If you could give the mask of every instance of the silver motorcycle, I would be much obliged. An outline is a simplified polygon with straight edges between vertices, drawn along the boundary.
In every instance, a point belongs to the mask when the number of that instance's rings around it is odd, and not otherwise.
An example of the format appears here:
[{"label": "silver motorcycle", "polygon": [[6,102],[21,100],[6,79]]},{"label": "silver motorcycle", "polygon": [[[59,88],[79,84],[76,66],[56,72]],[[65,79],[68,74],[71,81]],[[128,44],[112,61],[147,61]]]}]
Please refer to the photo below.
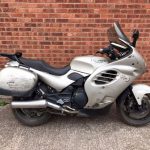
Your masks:
[{"label": "silver motorcycle", "polygon": [[[99,111],[108,111],[115,101],[119,114],[125,123],[136,126],[144,125],[150,121],[150,87],[143,84],[132,84],[135,79],[136,79],[144,73],[146,69],[146,65],[144,60],[140,54],[137,51],[135,47],[139,36],[139,30],[134,30],[133,35],[133,39],[132,43],[123,32],[118,22],[116,22],[112,27],[108,29],[108,38],[110,43],[109,47],[98,50],[95,55],[83,56],[75,57],[68,66],[61,68],[53,68],[43,61],[24,58],[22,57],[22,53],[9,54],[1,53],[0,56],[8,57],[10,60],[0,72],[0,95],[5,95],[13,97],[11,105],[15,117],[22,123],[29,126],[35,126],[43,124],[49,121],[53,114],[61,115],[82,116],[92,116],[99,113]],[[103,54],[104,57],[100,57],[98,53]]]}]

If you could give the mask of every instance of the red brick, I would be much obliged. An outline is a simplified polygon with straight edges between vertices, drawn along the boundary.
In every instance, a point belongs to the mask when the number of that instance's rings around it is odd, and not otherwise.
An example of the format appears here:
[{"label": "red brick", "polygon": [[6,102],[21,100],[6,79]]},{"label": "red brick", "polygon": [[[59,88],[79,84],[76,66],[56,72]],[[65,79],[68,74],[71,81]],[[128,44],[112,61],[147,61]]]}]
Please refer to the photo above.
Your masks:
[{"label": "red brick", "polygon": [[61,23],[67,23],[68,21],[68,19],[56,19],[56,22]]},{"label": "red brick", "polygon": [[31,14],[33,13],[26,14],[25,12],[24,17],[33,18],[37,15],[35,14]]},{"label": "red brick", "polygon": [[96,3],[107,3],[107,0],[95,0]]},{"label": "red brick", "polygon": [[55,11],[56,10],[49,8],[51,9],[43,9],[43,12],[46,13],[54,13]]},{"label": "red brick", "polygon": [[8,3],[0,3],[0,7],[8,7]]},{"label": "red brick", "polygon": [[52,23],[56,22],[55,21],[55,19],[45,19],[45,22]]}]

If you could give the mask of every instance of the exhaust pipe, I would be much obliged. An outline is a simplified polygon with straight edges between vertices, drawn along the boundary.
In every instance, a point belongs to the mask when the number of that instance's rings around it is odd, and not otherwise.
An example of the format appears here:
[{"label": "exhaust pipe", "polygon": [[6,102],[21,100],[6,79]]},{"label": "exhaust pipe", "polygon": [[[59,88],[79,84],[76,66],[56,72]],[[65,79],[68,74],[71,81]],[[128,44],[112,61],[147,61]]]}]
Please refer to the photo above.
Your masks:
[{"label": "exhaust pipe", "polygon": [[32,101],[34,100],[26,101],[15,101],[11,102],[11,107],[14,108],[47,108],[47,107],[57,110],[61,111],[62,113],[65,112],[71,114],[76,114],[79,112],[74,109],[68,106],[62,107],[58,105],[47,101],[48,100],[43,99],[41,100],[36,100]]},{"label": "exhaust pipe", "polygon": [[15,101],[11,102],[11,107],[14,108],[45,108],[49,107],[57,110],[61,110],[64,109],[60,106],[56,104],[54,104],[50,102],[46,101],[48,100],[43,99],[42,100],[38,100],[32,101],[34,100],[28,101]]}]

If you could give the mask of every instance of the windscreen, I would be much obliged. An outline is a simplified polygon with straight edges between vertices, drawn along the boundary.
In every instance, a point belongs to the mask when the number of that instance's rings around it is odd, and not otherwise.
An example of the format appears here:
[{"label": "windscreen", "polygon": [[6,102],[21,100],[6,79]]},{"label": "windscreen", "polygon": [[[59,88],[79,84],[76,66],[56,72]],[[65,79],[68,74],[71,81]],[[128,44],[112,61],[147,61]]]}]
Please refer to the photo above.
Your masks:
[{"label": "windscreen", "polygon": [[108,38],[111,43],[113,43],[111,42],[119,44],[124,45],[119,39],[121,39],[125,41],[130,44],[130,41],[129,40],[122,30],[120,25],[117,21],[115,24],[114,22],[114,25],[107,30]]}]

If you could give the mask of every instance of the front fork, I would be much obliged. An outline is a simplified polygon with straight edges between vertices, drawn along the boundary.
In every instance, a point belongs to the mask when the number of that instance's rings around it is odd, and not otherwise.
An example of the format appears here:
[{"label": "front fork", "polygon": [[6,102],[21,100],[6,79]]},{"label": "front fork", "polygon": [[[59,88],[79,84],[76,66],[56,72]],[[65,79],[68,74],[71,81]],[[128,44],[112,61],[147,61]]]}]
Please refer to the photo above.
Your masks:
[{"label": "front fork", "polygon": [[135,99],[138,105],[141,106],[142,105],[142,101],[145,95],[146,95],[150,94],[150,86],[143,84],[134,84],[136,85],[131,85],[127,87],[125,91],[117,98],[117,102],[122,99],[126,99],[130,92],[131,95],[132,93],[132,95]]},{"label": "front fork", "polygon": [[150,86],[143,84],[136,84],[132,86],[132,91],[139,106],[140,105],[142,104],[142,99],[143,101],[144,96],[150,94]]}]

